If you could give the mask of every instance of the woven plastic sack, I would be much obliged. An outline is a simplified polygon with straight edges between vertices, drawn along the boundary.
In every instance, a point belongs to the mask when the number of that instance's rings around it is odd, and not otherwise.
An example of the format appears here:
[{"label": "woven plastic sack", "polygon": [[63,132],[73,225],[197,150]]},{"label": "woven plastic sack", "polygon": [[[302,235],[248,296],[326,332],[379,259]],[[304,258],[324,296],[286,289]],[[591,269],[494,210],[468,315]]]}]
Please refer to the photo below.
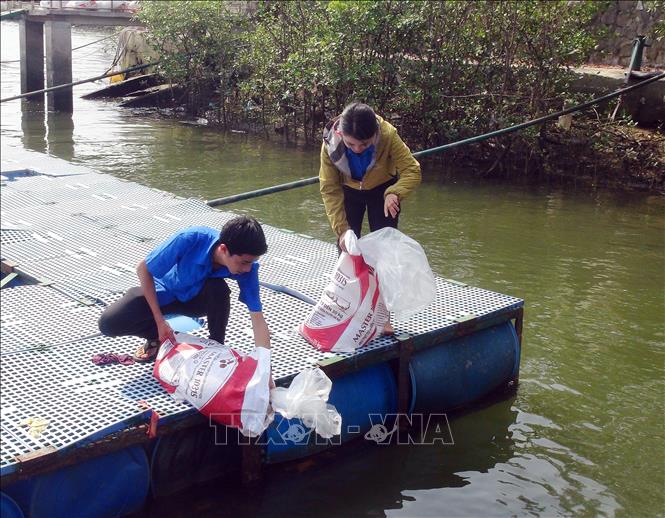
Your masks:
[{"label": "woven plastic sack", "polygon": [[178,401],[186,401],[216,422],[238,428],[244,435],[252,437],[260,435],[272,420],[272,413],[269,413],[270,384],[270,348],[256,347],[250,355],[242,355],[231,348],[213,340],[205,339],[184,333],[176,333],[177,344],[167,339],[161,346],[154,365],[153,374],[164,388]]},{"label": "woven plastic sack", "polygon": [[380,336],[389,320],[389,314],[382,299],[375,270],[365,263],[356,245],[356,236],[351,230],[344,235],[344,242],[349,253],[343,252],[339,257],[329,283],[319,300],[298,329],[300,333],[308,342],[321,351],[350,352],[365,345],[374,338]]},{"label": "woven plastic sack", "polygon": [[396,229],[388,227],[365,235],[357,241],[357,247],[362,255],[365,262],[375,270],[378,277],[382,296],[388,310],[395,313],[395,317],[399,320],[405,320],[424,309],[434,301],[436,293],[435,280],[423,248],[413,239]]}]

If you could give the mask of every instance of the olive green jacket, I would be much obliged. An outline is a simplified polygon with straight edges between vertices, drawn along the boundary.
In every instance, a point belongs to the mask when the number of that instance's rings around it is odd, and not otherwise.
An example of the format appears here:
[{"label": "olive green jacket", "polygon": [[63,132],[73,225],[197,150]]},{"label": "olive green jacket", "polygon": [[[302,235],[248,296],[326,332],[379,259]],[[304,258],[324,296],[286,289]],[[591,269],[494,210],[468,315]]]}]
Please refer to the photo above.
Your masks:
[{"label": "olive green jacket", "polygon": [[412,155],[409,149],[399,136],[394,126],[377,116],[379,130],[374,142],[375,150],[370,164],[361,182],[357,181],[352,178],[341,135],[337,132],[339,124],[339,117],[330,122],[324,130],[319,177],[320,181],[320,190],[328,218],[334,232],[340,237],[349,227],[344,207],[343,185],[356,189],[368,190],[387,182],[397,175],[399,181],[385,190],[384,197],[391,193],[397,195],[401,203],[421,182],[421,173],[420,164]]}]

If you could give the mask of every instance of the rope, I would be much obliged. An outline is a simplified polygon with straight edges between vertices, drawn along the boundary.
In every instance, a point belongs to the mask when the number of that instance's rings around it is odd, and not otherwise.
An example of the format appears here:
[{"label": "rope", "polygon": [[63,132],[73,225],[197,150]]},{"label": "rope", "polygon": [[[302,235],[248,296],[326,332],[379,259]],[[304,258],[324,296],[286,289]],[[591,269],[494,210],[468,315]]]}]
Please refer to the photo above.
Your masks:
[{"label": "rope", "polygon": [[[72,51],[80,49],[100,42],[111,38],[116,36],[116,34],[112,34],[112,35],[107,36],[98,40],[73,48]],[[15,60],[0,61],[0,64],[13,63],[19,62],[22,60],[19,59]]]},{"label": "rope", "polygon": [[[619,96],[647,85],[665,77],[665,71],[655,76],[625,88],[620,89],[609,94],[555,113],[541,117],[519,124],[458,141],[437,147],[413,153],[416,158],[444,151],[461,146],[486,140],[495,137],[518,131],[535,125],[540,124],[567,114],[583,110],[591,106]],[[317,176],[288,183],[235,195],[207,201],[208,205],[213,207],[291,189],[319,182],[319,177]]]},{"label": "rope", "polygon": [[91,82],[118,74],[144,69],[148,67],[153,66],[159,63],[157,60],[156,62],[134,66],[123,70],[107,73],[94,77],[70,83],[55,86],[22,94],[2,99],[0,99],[0,103],[9,101],[28,97],[39,94],[46,93],[66,88],[70,88],[74,86],[86,83]]}]

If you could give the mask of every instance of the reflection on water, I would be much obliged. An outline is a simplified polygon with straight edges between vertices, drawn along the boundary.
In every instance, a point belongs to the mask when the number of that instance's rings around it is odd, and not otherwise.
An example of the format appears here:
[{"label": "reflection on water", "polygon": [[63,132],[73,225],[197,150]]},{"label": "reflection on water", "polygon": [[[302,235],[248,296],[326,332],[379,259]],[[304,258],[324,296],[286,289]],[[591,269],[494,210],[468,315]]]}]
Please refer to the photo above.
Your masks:
[{"label": "reflection on water", "polygon": [[[435,422],[427,428],[435,431],[423,437],[422,444],[382,445],[364,441],[356,441],[335,452],[327,452],[306,460],[268,468],[263,485],[247,489],[231,479],[202,485],[184,496],[166,497],[147,508],[142,516],[188,516],[192,511],[201,516],[401,516],[518,516],[532,514],[540,516],[612,514],[621,508],[608,488],[579,473],[578,469],[590,463],[563,445],[542,438],[548,430],[559,427],[545,418],[517,410],[511,398],[467,415],[452,417],[450,423],[454,444],[431,443],[436,433]],[[533,442],[540,442],[541,451],[537,453],[532,450]]]},{"label": "reflection on water", "polygon": [[[182,508],[171,500],[156,504],[149,513],[154,516],[190,516],[192,509],[205,516],[248,516],[273,514],[446,516],[543,515],[662,516],[664,479],[665,297],[665,204],[662,197],[608,192],[567,191],[554,186],[526,188],[470,178],[443,178],[439,165],[426,165],[423,184],[403,205],[400,227],[423,245],[434,271],[442,276],[526,299],[521,382],[516,398],[450,420],[455,446],[379,446],[362,441],[285,468],[270,468],[264,485],[250,491],[233,484],[211,484],[185,494]],[[51,154],[107,173],[182,195],[210,199],[313,176],[318,169],[318,151],[281,146],[250,135],[230,134],[179,123],[146,110],[119,110],[113,101],[88,101],[76,98],[73,115],[47,114],[34,103],[15,101],[1,105],[2,148],[19,147]],[[266,223],[328,240],[332,238],[316,185],[235,204],[232,210],[253,214]],[[18,64],[4,61],[18,58],[16,23],[2,22],[2,98],[18,93]],[[74,80],[101,73],[109,66],[114,52],[102,43],[89,46],[74,61]],[[75,27],[72,46],[93,42],[109,33]],[[75,86],[76,96],[102,85]]]},{"label": "reflection on water", "polygon": [[30,150],[43,153],[48,153],[48,149],[46,139],[46,128],[44,108],[44,104],[40,103],[23,100],[21,103],[21,127],[22,135],[21,142],[24,148]]},{"label": "reflection on water", "polygon": [[[442,444],[437,426],[447,427],[446,420],[434,421],[427,426],[428,433],[414,444],[384,445],[362,440],[352,442],[342,448],[281,466],[272,466],[267,469],[265,484],[250,489],[244,488],[234,480],[206,484],[190,492],[186,501],[181,497],[169,497],[155,503],[145,512],[144,516],[162,516],[165,511],[172,516],[185,516],[192,512],[205,516],[223,515],[230,516],[379,516],[401,510],[407,511],[410,516],[440,516],[445,508],[448,516],[469,515],[468,502],[451,507],[433,492],[448,487],[454,494],[468,486],[474,496],[484,508],[481,515],[486,515],[495,504],[480,492],[475,492],[476,484],[469,474],[486,475],[500,464],[509,462],[516,450],[511,431],[519,414],[510,398],[470,415],[458,416],[449,421],[454,444]],[[520,486],[505,487],[511,494],[511,501],[519,502]],[[483,426],[477,426],[477,418],[482,417]]]},{"label": "reflection on water", "polygon": [[46,118],[46,140],[49,154],[56,156],[65,160],[72,161],[74,154],[74,123],[71,113],[61,112],[52,112],[48,111]]},{"label": "reflection on water", "polygon": [[21,126],[22,134],[21,143],[25,149],[47,154],[70,161],[74,158],[74,122],[71,113],[61,112],[44,111],[43,104],[33,102],[23,101],[21,108]]}]

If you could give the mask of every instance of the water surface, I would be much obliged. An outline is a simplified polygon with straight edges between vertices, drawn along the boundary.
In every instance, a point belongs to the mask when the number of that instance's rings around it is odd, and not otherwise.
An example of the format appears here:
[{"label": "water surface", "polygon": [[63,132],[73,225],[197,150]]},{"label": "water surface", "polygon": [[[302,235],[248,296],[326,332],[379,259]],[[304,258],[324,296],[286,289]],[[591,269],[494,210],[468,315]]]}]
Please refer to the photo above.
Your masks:
[{"label": "water surface", "polygon": [[[664,453],[665,205],[661,196],[573,190],[554,186],[526,187],[472,180],[473,170],[452,180],[442,174],[446,164],[426,167],[423,185],[404,204],[400,228],[423,245],[434,271],[442,276],[525,299],[526,303],[521,382],[515,397],[450,420],[455,446],[379,447],[365,444],[313,462],[313,466],[269,471],[265,485],[248,492],[240,487],[207,486],[153,508],[152,516],[189,516],[192,510],[206,516],[309,515],[338,516],[506,516],[511,515],[664,516]],[[73,116],[45,112],[39,105],[17,101],[2,104],[2,147],[20,147],[43,152],[107,173],[189,197],[216,198],[316,175],[319,152],[181,123],[148,111],[119,109],[114,101],[87,101],[76,98]],[[316,185],[232,205],[233,210],[252,214],[264,222],[328,240],[333,239]],[[18,58],[18,25],[2,22],[2,98],[18,93],[18,63],[5,62]],[[97,75],[107,68],[115,52],[103,42],[75,51],[74,80]],[[72,46],[90,43],[110,33],[97,30],[74,28]],[[75,87],[76,97],[102,84]]]}]

